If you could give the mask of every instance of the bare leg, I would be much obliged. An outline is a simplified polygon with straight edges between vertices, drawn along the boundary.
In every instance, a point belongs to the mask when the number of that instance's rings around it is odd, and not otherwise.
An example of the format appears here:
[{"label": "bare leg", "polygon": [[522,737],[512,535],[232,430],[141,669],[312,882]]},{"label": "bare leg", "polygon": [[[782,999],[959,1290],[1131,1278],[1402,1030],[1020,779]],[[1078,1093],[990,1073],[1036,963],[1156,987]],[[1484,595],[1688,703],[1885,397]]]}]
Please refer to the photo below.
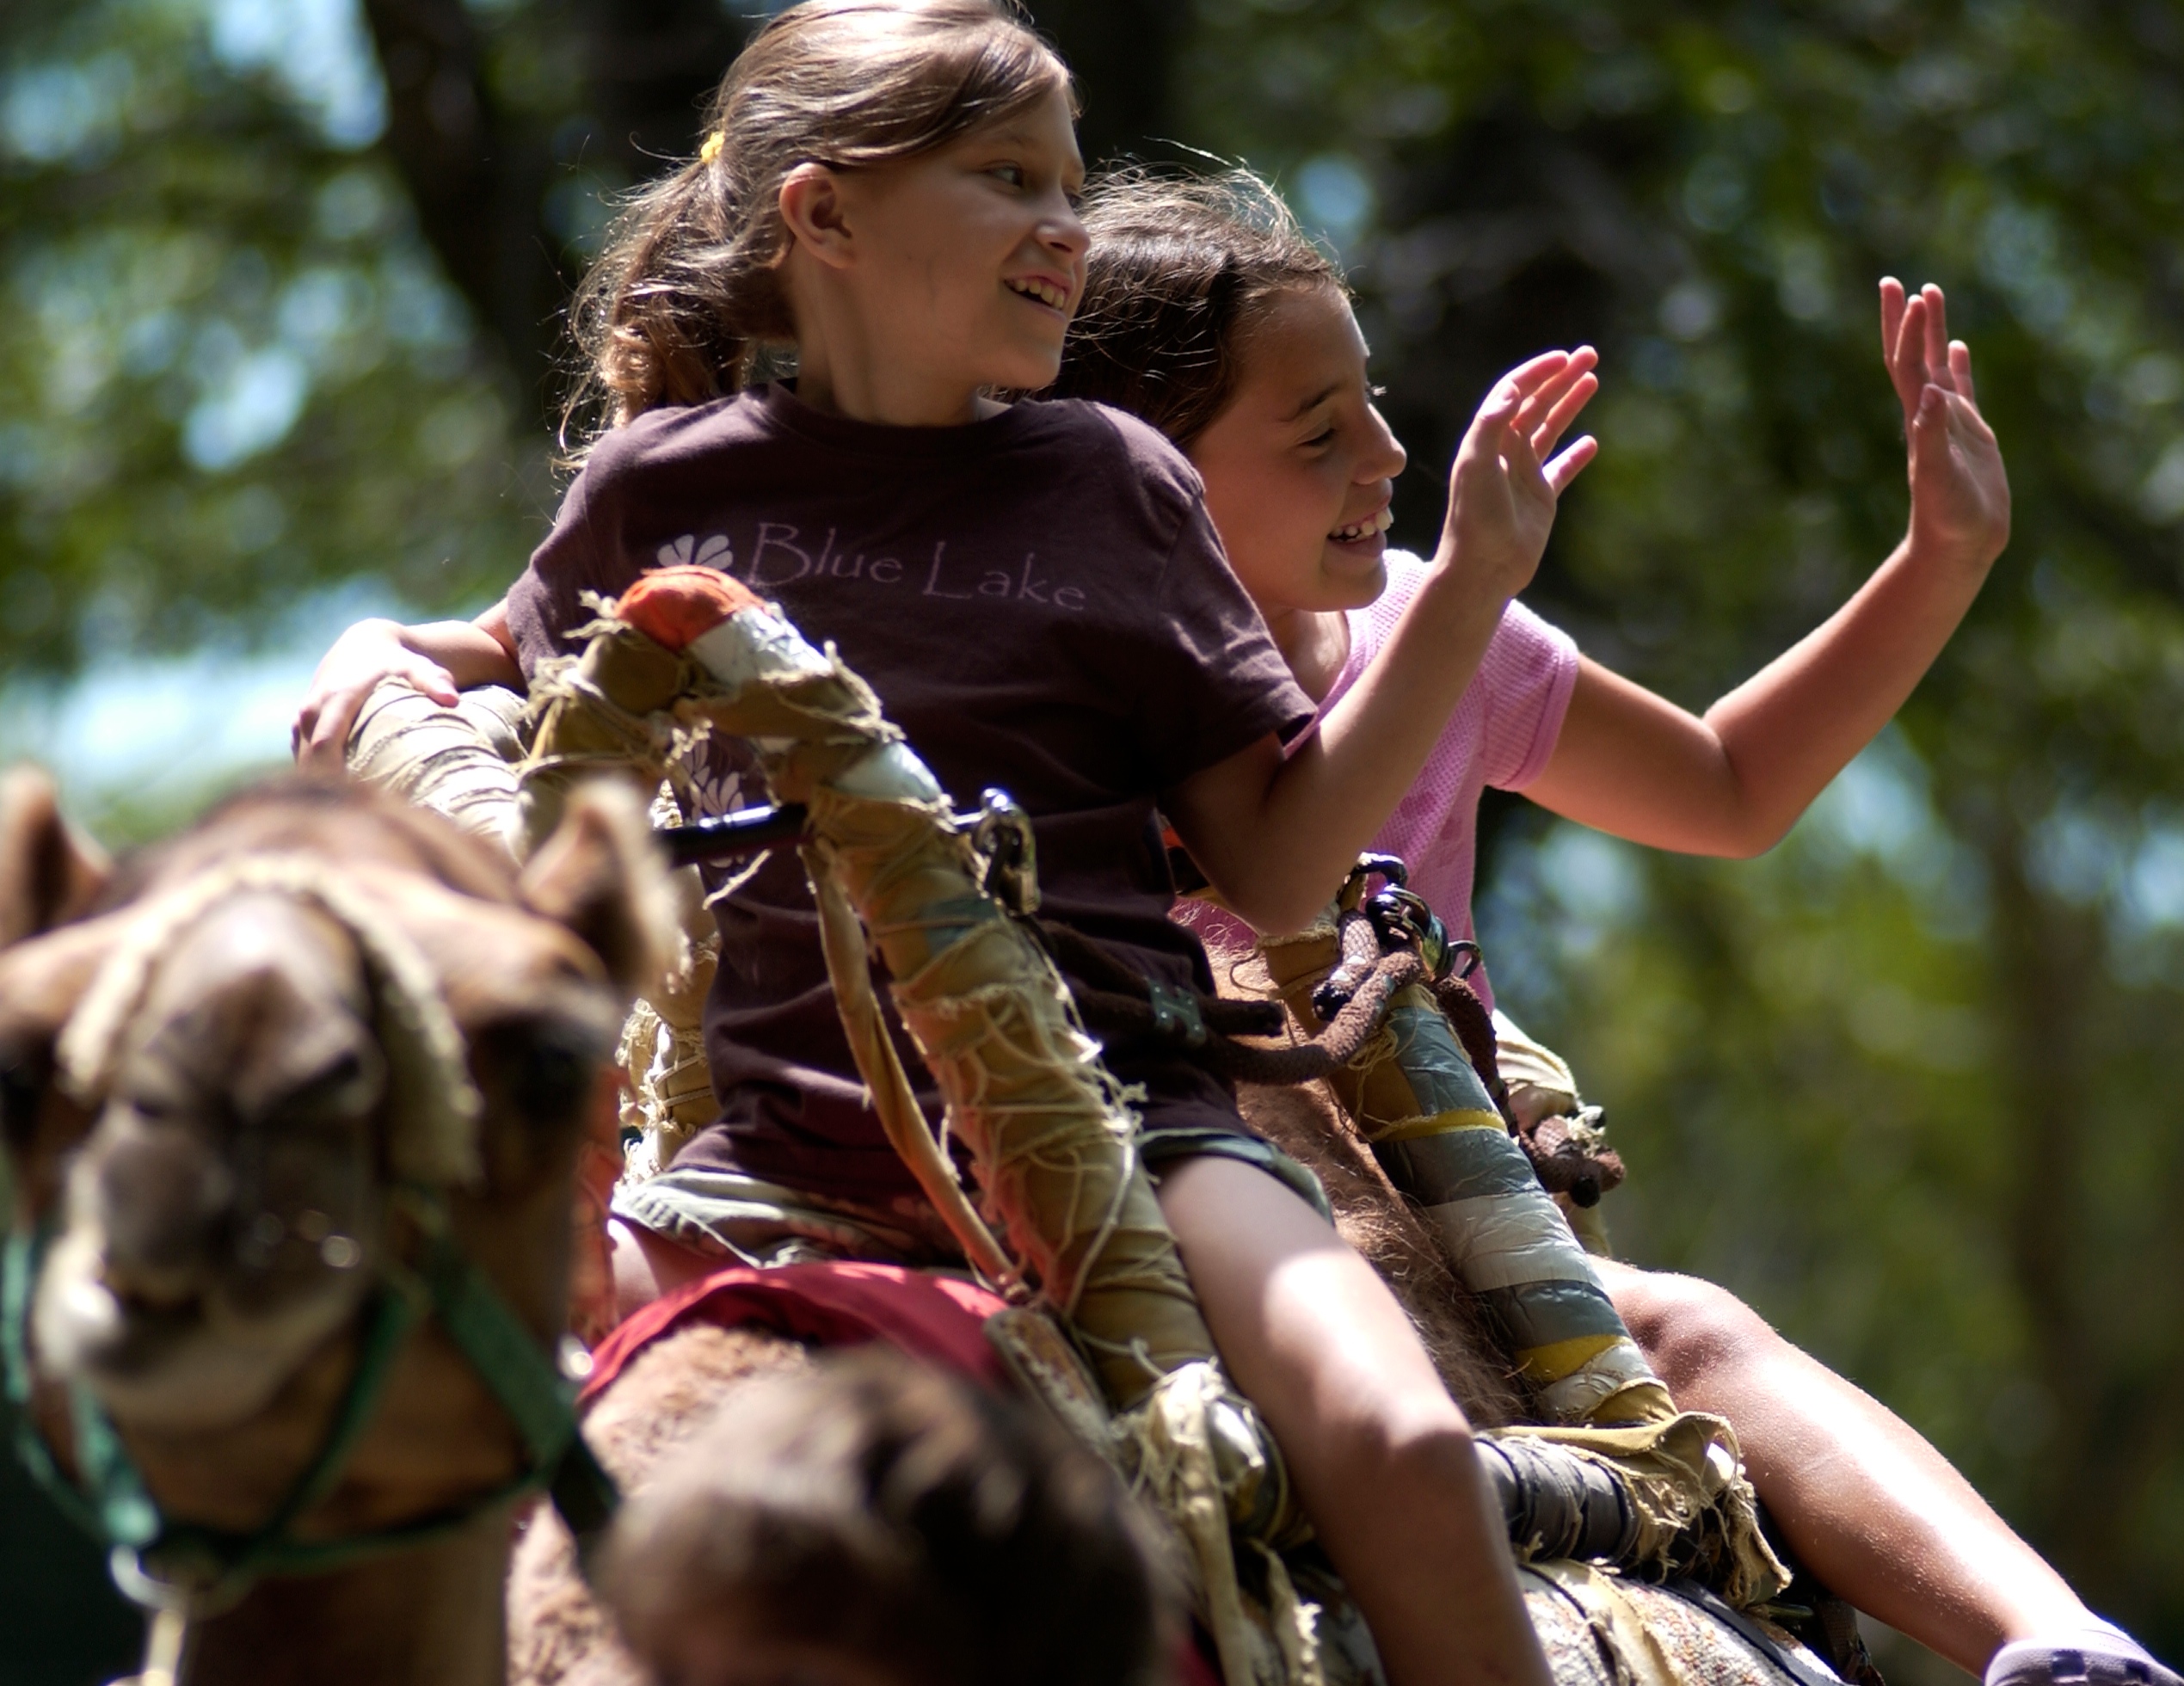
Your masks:
[{"label": "bare leg", "polygon": [[1364,1613],[1396,1686],[1547,1686],[1549,1674],[1523,1609],[1502,1519],[1480,1474],[1469,1429],[1388,1289],[1307,1204],[1263,1172],[1235,1160],[1208,1157],[1188,1161],[1165,1176],[1160,1197],[1227,1368],[1267,1419],[1321,1540]]},{"label": "bare leg", "polygon": [[621,1219],[610,1216],[606,1227],[618,1318],[625,1318],[650,1301],[719,1269],[728,1261],[697,1252]]},{"label": "bare leg", "polygon": [[1978,1676],[2004,1642],[2088,1627],[2095,1619],[2062,1578],[2015,1533],[1933,1446],[1881,1404],[1793,1346],[1726,1289],[1695,1278],[1645,1271],[1596,1260],[1618,1311],[1681,1406],[1724,1415],[1735,1425],[1754,1484],[1799,1559],[1843,1598]]}]

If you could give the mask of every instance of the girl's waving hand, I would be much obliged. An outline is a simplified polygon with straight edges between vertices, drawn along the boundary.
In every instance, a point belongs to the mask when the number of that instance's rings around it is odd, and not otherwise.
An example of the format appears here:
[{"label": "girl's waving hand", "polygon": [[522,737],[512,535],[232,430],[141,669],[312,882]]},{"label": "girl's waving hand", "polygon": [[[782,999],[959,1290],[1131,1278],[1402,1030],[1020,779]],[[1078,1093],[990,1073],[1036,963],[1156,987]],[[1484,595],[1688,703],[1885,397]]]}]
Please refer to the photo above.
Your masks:
[{"label": "girl's waving hand", "polygon": [[1557,813],[1637,842],[1700,855],[1754,856],[1777,843],[1817,796],[1901,706],[1968,610],[2009,535],[2009,490],[1996,440],[1976,407],[1968,348],[1947,339],[1942,291],[1930,285],[1911,298],[1892,277],[1880,283],[1885,362],[1907,421],[1911,507],[1906,537],[1849,602],[1825,623],[1698,717],[1588,659],[1583,661],[1560,738],[1546,767],[1525,794]]},{"label": "girl's waving hand", "polygon": [[1939,557],[1959,557],[1983,569],[2006,545],[2010,526],[2010,491],[1997,442],[1978,408],[1968,347],[1947,337],[1945,297],[1941,287],[1929,284],[1908,298],[1901,282],[1890,276],[1879,283],[1884,357],[1904,410],[1910,458],[1912,547]]}]

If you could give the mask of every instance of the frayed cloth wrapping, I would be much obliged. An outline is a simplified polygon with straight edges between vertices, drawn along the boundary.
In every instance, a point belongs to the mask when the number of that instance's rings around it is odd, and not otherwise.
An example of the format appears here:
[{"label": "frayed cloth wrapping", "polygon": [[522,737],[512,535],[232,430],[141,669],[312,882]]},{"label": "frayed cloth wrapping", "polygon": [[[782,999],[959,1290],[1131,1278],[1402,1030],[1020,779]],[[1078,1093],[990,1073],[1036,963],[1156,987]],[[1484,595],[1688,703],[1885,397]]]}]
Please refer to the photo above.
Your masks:
[{"label": "frayed cloth wrapping", "polygon": [[1683,1675],[1637,1603],[1627,1595],[1617,1577],[1589,1565],[1565,1560],[1531,1564],[1532,1571],[1552,1583],[1581,1610],[1599,1648],[1614,1661],[1616,1686],[1684,1686]]},{"label": "frayed cloth wrapping", "polygon": [[[1117,1459],[1171,1518],[1190,1548],[1203,1613],[1221,1642],[1229,1686],[1319,1681],[1307,1618],[1278,1561],[1266,1553],[1270,1604],[1255,1621],[1238,1593],[1238,1546],[1296,1535],[1301,1523],[1272,1438],[1227,1381],[1135,1147],[1138,1122],[1127,1094],[1105,1072],[1058,975],[1036,938],[981,888],[986,871],[934,779],[883,718],[871,689],[754,599],[676,652],[610,613],[584,631],[581,657],[542,667],[533,679],[534,746],[520,777],[525,826],[533,838],[552,823],[572,780],[593,771],[633,768],[648,780],[668,774],[674,749],[708,732],[749,741],[776,801],[805,805],[812,840],[803,852],[820,910],[823,943],[854,1057],[890,1136],[970,1256],[998,1280],[1033,1285],[1089,1358],[1123,1448]],[[871,997],[866,943],[886,963],[897,1013],[936,1080],[951,1131],[969,1149],[984,1217],[1000,1228],[1010,1253],[998,1256],[913,1099]]]},{"label": "frayed cloth wrapping", "polygon": [[[1200,1613],[1217,1644],[1226,1686],[1326,1686],[1320,1658],[1317,1606],[1301,1597],[1281,1556],[1261,1539],[1230,1528],[1240,1491],[1256,1492],[1275,1475],[1265,1461],[1272,1443],[1247,1404],[1231,1389],[1213,1361],[1186,1364],[1162,1377],[1144,1403],[1117,1423],[1118,1440],[1133,1486],[1183,1534],[1198,1568]],[[1240,1579],[1233,1538],[1240,1538],[1263,1578],[1264,1597],[1256,1598]]]},{"label": "frayed cloth wrapping", "polygon": [[[532,687],[539,722],[520,782],[528,825],[543,826],[575,772],[635,763],[647,780],[661,777],[678,734],[711,729],[752,741],[776,799],[805,803],[814,839],[807,861],[840,885],[889,967],[897,1012],[931,1068],[948,1108],[949,1128],[969,1147],[987,1211],[1000,1221],[1020,1268],[1076,1330],[1117,1408],[1137,1404],[1160,1375],[1212,1354],[1213,1346],[1133,1146],[1136,1122],[1080,1026],[1060,979],[1034,939],[981,889],[978,863],[933,780],[886,723],[869,688],[761,606],[743,607],[678,654],[617,619],[594,623],[580,660],[541,667]],[[861,1070],[876,1095],[895,1090],[895,1077],[877,1061]],[[851,1025],[852,1050],[870,1058],[877,1049]]]},{"label": "frayed cloth wrapping", "polygon": [[[1695,1572],[1737,1605],[1762,1602],[1787,1584],[1788,1576],[1763,1537],[1732,1431],[1722,1418],[1678,1412],[1627,1332],[1564,1215],[1544,1191],[1429,990],[1412,984],[1394,995],[1384,1029],[1329,1085],[1398,1189],[1418,1202],[1459,1276],[1504,1326],[1522,1368],[1557,1425],[1504,1431],[1550,1442],[1616,1472],[1639,1522],[1627,1564],[1645,1572]],[[1302,1024],[1317,1026],[1311,992],[1338,957],[1332,918],[1297,937],[1260,945],[1277,991]]]},{"label": "frayed cloth wrapping", "polygon": [[[520,809],[519,766],[525,758],[525,698],[500,686],[463,691],[452,707],[438,704],[399,679],[390,679],[367,697],[346,748],[349,774],[445,818],[520,858],[529,851]],[[683,1145],[718,1115],[703,1049],[702,1011],[718,957],[718,938],[696,869],[684,867],[670,876],[680,906],[681,932],[675,959],[633,1005],[616,1058],[629,1076],[620,1117],[623,1135],[633,1143],[618,1172],[625,1179],[641,1179],[671,1164]],[[664,793],[653,803],[655,822],[679,823],[682,814]]]},{"label": "frayed cloth wrapping", "polygon": [[350,774],[448,819],[462,829],[514,850],[517,790],[516,765],[525,753],[520,732],[526,705],[524,698],[503,687],[488,686],[462,692],[453,707],[440,705],[401,679],[388,679],[370,693],[360,710],[344,754]]},{"label": "frayed cloth wrapping", "polygon": [[[1216,1641],[1227,1686],[1326,1686],[1321,1607],[1301,1591],[1285,1560],[1264,1541],[1283,1504],[1280,1468],[1265,1457],[1266,1435],[1249,1407],[1209,1363],[1189,1364],[1163,1378],[1141,1406],[1117,1418],[1108,1411],[1095,1381],[1045,1312],[1012,1307],[988,1319],[986,1335],[1024,1390],[1042,1402],[1078,1439],[1102,1451],[1122,1469],[1137,1493],[1172,1521],[1200,1571],[1200,1615]],[[1239,1535],[1246,1541],[1254,1586],[1246,1586],[1231,1548]]]},{"label": "frayed cloth wrapping", "polygon": [[1621,1427],[1515,1426],[1492,1432],[1497,1441],[1534,1441],[1608,1470],[1621,1481],[1633,1510],[1637,1535],[1621,1566],[1645,1575],[1683,1574],[1697,1579],[1740,1609],[1764,1603],[1788,1586],[1791,1575],[1769,1545],[1759,1526],[1755,1492],[1744,1473],[1735,1431],[1725,1419],[1704,1413],[1683,1412],[1664,1421]]}]

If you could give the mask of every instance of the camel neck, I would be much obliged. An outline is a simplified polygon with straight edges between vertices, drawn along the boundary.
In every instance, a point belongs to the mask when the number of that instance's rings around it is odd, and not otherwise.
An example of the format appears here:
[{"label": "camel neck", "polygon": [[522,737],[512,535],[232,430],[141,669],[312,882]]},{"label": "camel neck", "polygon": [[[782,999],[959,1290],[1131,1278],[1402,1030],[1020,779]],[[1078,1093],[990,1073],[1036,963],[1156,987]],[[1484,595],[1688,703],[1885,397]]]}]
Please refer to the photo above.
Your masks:
[{"label": "camel neck", "polygon": [[182,1677],[185,1686],[378,1686],[397,1680],[406,1686],[501,1686],[505,1678],[504,1584],[511,1545],[510,1512],[497,1505],[459,1533],[440,1541],[324,1575],[265,1580],[232,1610],[197,1625]]}]

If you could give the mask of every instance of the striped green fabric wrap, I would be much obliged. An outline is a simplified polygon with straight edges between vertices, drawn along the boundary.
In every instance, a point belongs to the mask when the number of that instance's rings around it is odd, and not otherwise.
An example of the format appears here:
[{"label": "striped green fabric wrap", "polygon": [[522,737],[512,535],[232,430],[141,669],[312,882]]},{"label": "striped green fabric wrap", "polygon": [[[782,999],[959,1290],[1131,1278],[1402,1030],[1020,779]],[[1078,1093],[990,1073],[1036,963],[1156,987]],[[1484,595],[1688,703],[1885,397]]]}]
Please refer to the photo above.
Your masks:
[{"label": "striped green fabric wrap", "polygon": [[[1657,1422],[1674,1417],[1674,1404],[1633,1341],[1560,1209],[1542,1188],[1430,990],[1415,983],[1396,993],[1381,1034],[1330,1084],[1396,1188],[1417,1202],[1437,1231],[1457,1276],[1487,1307],[1553,1420],[1567,1424]],[[1262,945],[1284,1000],[1306,1024],[1317,1025],[1309,995],[1335,955],[1332,926],[1304,938]]]}]

